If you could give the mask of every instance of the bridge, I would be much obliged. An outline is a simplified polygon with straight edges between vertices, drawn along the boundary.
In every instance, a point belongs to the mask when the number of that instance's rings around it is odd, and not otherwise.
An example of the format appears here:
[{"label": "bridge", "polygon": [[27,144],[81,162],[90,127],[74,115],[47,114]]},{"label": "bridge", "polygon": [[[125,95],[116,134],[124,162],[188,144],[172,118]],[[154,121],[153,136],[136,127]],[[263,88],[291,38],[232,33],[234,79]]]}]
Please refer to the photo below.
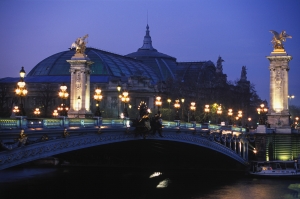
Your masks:
[{"label": "bridge", "polygon": [[143,136],[138,136],[134,126],[132,128],[130,120],[122,119],[82,118],[84,119],[76,118],[70,119],[66,117],[46,119],[41,118],[29,119],[20,117],[15,119],[0,119],[0,142],[2,148],[0,152],[0,170],[8,168],[28,162],[71,151],[100,145],[144,139],[159,140],[184,143],[203,147],[221,153],[244,165],[248,164],[248,138],[244,128],[236,127],[229,127],[205,124],[187,123],[180,123],[180,121],[163,121],[163,137],[150,134]]}]

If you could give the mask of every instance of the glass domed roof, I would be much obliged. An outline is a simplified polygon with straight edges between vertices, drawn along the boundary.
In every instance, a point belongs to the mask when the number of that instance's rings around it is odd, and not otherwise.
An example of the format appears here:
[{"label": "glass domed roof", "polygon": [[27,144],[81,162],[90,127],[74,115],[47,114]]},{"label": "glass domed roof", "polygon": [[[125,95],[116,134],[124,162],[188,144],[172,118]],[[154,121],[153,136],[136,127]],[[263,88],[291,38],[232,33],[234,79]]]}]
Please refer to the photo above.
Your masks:
[{"label": "glass domed roof", "polygon": [[[90,65],[91,72],[91,76],[103,76],[126,77],[135,76],[135,75],[148,77],[152,82],[156,82],[160,79],[153,69],[146,65],[141,61],[140,61],[127,57],[111,53],[101,50],[93,48],[86,48],[85,54],[87,55],[89,59],[94,63]],[[61,52],[48,57],[40,62],[28,73],[27,77],[40,76],[70,76],[70,64],[65,60],[71,60],[71,58],[75,53],[75,49],[70,50]]]}]

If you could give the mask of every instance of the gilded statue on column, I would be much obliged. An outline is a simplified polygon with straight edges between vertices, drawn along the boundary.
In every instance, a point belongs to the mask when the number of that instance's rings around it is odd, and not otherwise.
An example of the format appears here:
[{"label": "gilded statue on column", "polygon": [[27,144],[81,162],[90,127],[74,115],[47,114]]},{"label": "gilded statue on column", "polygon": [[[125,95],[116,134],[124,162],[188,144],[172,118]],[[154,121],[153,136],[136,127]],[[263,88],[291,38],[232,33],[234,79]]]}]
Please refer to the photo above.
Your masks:
[{"label": "gilded statue on column", "polygon": [[76,53],[83,54],[85,53],[86,45],[88,42],[85,40],[88,38],[88,34],[85,35],[85,36],[77,38],[75,42],[73,44],[72,42],[71,49],[74,48],[76,49]]},{"label": "gilded statue on column", "polygon": [[292,36],[288,35],[284,30],[280,33],[277,32],[273,30],[270,30],[270,32],[274,35],[271,41],[271,42],[273,45],[274,49],[284,49],[283,41],[284,43],[286,40],[286,38],[292,38]]}]

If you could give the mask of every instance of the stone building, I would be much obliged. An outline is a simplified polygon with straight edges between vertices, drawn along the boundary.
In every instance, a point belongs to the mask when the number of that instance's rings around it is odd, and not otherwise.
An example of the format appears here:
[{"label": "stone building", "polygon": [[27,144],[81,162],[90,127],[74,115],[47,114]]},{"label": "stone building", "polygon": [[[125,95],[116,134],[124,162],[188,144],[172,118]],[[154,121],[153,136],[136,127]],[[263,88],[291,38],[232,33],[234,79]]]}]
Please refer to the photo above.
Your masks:
[{"label": "stone building", "polygon": [[[222,60],[220,56],[217,62],[217,68],[212,61],[192,62],[178,62],[174,57],[161,53],[153,47],[148,24],[147,25],[142,47],[135,52],[123,56],[94,48],[87,47],[84,52],[91,62],[89,69],[90,76],[89,85],[90,94],[89,99],[89,109],[93,114],[96,109],[96,101],[93,99],[95,88],[101,88],[103,97],[100,106],[104,117],[118,117],[123,110],[124,106],[119,97],[124,90],[128,91],[130,100],[128,103],[132,109],[137,109],[141,101],[145,102],[152,110],[155,106],[155,95],[162,95],[164,102],[171,92],[173,97],[179,98],[183,96],[192,96],[195,100],[201,99],[204,95],[193,96],[193,89],[198,89],[197,87],[193,88],[189,85],[195,85],[204,84],[202,80],[213,82],[218,85],[221,91],[224,90],[219,86],[224,86],[227,81],[227,75],[223,73]],[[29,71],[24,79],[28,92],[24,104],[26,109],[27,115],[32,115],[33,110],[37,107],[41,108],[42,116],[51,116],[53,111],[63,102],[58,96],[59,89],[61,85],[65,84],[69,93],[71,80],[70,65],[69,61],[75,53],[75,49],[70,49],[50,56],[38,63],[33,69]],[[1,117],[10,116],[14,106],[20,103],[14,91],[19,78],[7,78],[0,79],[0,90],[1,94],[0,107]],[[180,91],[180,89],[171,86],[171,83],[178,80],[192,91]],[[117,90],[117,86],[121,86],[122,90]],[[216,95],[213,100],[219,98]],[[66,101],[69,107],[70,102]],[[162,104],[167,106],[167,102]]]}]

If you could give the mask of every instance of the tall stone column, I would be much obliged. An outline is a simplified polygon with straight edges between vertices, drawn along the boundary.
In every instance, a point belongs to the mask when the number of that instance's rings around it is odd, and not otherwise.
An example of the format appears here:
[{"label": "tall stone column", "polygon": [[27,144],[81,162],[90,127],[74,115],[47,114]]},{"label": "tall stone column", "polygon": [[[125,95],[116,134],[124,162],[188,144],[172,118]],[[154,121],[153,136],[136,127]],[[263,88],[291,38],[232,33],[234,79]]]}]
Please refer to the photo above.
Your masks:
[{"label": "tall stone column", "polygon": [[93,63],[85,54],[80,53],[76,53],[71,59],[66,61],[70,63],[71,80],[70,101],[70,109],[68,112],[68,117],[71,118],[82,118],[91,117],[92,115],[91,111],[90,110],[90,70],[89,66]]},{"label": "tall stone column", "polygon": [[269,71],[270,69],[270,105],[268,115],[268,122],[271,128],[276,128],[276,133],[291,133],[291,129],[289,121],[290,116],[288,108],[288,83],[289,61],[293,58],[287,54],[284,49],[274,49],[270,56],[267,56],[267,58],[270,62]]}]

